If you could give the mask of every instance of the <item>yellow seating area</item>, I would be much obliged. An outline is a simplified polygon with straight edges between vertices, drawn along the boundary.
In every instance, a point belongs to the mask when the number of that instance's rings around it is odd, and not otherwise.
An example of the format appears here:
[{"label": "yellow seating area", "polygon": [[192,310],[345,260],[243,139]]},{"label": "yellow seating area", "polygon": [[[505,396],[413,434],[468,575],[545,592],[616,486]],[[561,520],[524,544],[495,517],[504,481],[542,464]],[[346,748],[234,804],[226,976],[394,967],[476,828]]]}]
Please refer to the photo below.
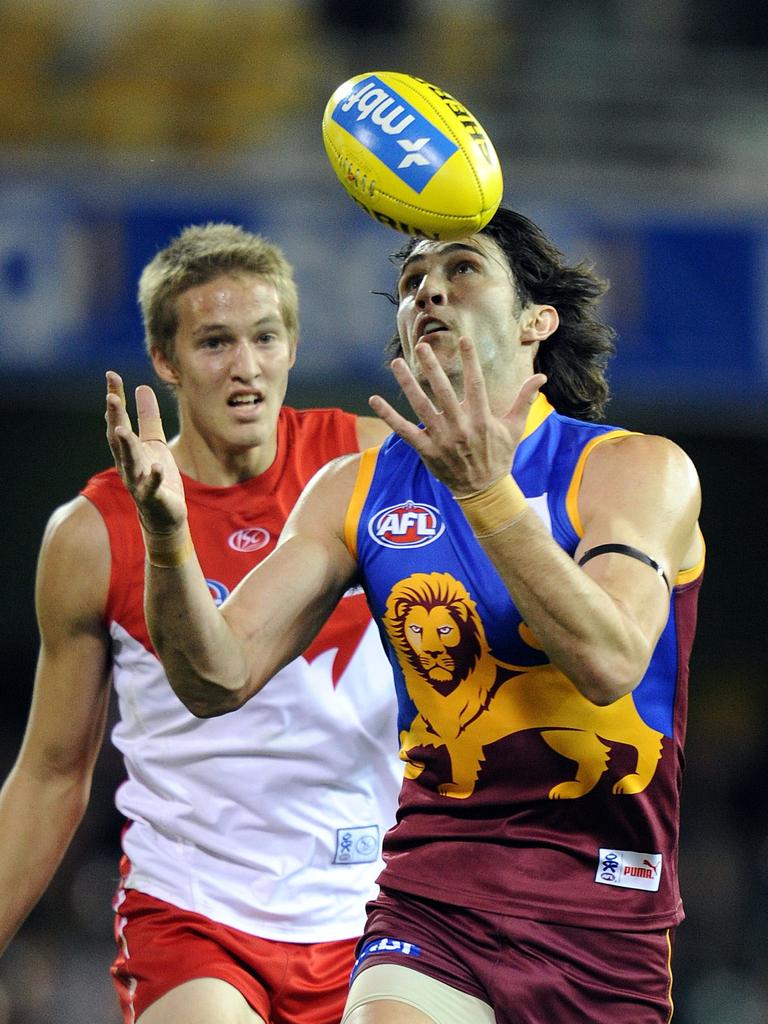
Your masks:
[{"label": "yellow seating area", "polygon": [[97,33],[88,31],[89,4],[83,0],[0,0],[0,145],[39,147],[59,146],[95,149],[165,149],[215,152],[255,144],[284,115],[299,109],[310,94],[316,47],[313,42],[312,8],[289,0],[256,0],[242,4],[209,0],[153,0],[114,4],[114,25],[100,17]]}]

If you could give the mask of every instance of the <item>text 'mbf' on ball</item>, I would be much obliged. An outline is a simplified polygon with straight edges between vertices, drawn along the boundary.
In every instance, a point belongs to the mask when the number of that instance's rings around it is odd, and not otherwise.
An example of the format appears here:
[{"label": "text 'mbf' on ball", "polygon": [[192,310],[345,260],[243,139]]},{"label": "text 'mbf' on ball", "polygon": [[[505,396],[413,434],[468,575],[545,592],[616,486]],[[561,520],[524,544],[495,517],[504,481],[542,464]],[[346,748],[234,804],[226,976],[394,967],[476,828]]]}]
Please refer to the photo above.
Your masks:
[{"label": "text 'mbf' on ball", "polygon": [[370,216],[385,225],[405,233],[439,239],[455,238],[478,231],[491,219],[502,199],[503,179],[497,155],[485,130],[461,102],[435,85],[405,73],[378,71],[352,77],[336,89],[326,105],[322,123],[323,139],[328,157],[345,190]]}]

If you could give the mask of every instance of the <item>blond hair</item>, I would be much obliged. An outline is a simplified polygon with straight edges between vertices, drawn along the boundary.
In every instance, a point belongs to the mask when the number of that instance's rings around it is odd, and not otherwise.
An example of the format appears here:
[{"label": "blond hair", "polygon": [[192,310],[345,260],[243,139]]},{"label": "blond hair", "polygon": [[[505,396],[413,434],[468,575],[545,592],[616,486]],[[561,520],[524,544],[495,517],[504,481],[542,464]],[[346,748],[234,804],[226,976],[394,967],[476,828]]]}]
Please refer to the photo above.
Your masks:
[{"label": "blond hair", "polygon": [[207,223],[186,228],[152,259],[142,272],[138,288],[138,298],[143,320],[146,347],[149,354],[156,350],[171,362],[174,357],[174,342],[178,327],[177,297],[191,288],[204,284],[220,276],[249,274],[261,276],[274,284],[277,289],[283,321],[294,344],[298,334],[298,296],[292,268],[279,248],[259,235],[229,223]]}]

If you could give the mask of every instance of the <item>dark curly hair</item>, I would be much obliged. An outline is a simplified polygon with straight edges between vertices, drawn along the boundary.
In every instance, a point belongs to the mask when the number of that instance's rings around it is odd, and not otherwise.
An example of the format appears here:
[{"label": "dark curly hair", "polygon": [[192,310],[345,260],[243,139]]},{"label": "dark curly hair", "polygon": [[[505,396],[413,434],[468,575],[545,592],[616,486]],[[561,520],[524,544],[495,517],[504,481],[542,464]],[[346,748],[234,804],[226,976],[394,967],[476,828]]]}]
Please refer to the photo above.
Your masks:
[{"label": "dark curly hair", "polygon": [[[546,374],[547,381],[542,390],[555,409],[564,415],[587,420],[601,419],[610,396],[606,373],[607,365],[615,350],[615,331],[598,317],[598,302],[609,286],[588,264],[568,265],[563,255],[530,219],[501,206],[491,220],[479,233],[493,239],[505,253],[522,307],[531,304],[549,304],[559,312],[559,327],[539,348],[534,365],[536,371]],[[422,238],[414,237],[391,258],[401,265]],[[396,333],[386,347],[387,360],[403,354],[400,338]]]}]

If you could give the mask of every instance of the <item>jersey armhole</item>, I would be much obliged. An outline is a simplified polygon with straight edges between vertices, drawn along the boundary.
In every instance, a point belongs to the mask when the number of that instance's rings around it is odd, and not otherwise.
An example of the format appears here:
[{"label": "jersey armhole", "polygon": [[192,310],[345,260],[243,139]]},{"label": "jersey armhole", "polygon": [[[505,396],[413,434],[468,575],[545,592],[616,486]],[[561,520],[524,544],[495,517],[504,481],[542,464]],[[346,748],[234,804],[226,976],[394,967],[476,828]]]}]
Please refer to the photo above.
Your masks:
[{"label": "jersey armhole", "polygon": [[344,537],[346,545],[352,557],[356,560],[358,555],[357,540],[358,525],[364,504],[369,491],[379,452],[380,446],[366,449],[361,453],[357,475],[345,516],[344,525]]},{"label": "jersey armhole", "polygon": [[566,493],[565,506],[567,516],[578,539],[583,536],[583,527],[578,508],[578,499],[586,461],[590,453],[601,443],[614,440],[638,433],[622,429],[615,429],[607,432],[594,438],[586,444],[579,457],[573,472],[571,480]]},{"label": "jersey armhole", "polygon": [[693,582],[699,578],[703,573],[706,559],[706,543],[701,528],[697,525],[697,530],[701,545],[701,556],[697,563],[686,569],[681,569],[675,578],[674,583],[675,586],[684,586]]}]

